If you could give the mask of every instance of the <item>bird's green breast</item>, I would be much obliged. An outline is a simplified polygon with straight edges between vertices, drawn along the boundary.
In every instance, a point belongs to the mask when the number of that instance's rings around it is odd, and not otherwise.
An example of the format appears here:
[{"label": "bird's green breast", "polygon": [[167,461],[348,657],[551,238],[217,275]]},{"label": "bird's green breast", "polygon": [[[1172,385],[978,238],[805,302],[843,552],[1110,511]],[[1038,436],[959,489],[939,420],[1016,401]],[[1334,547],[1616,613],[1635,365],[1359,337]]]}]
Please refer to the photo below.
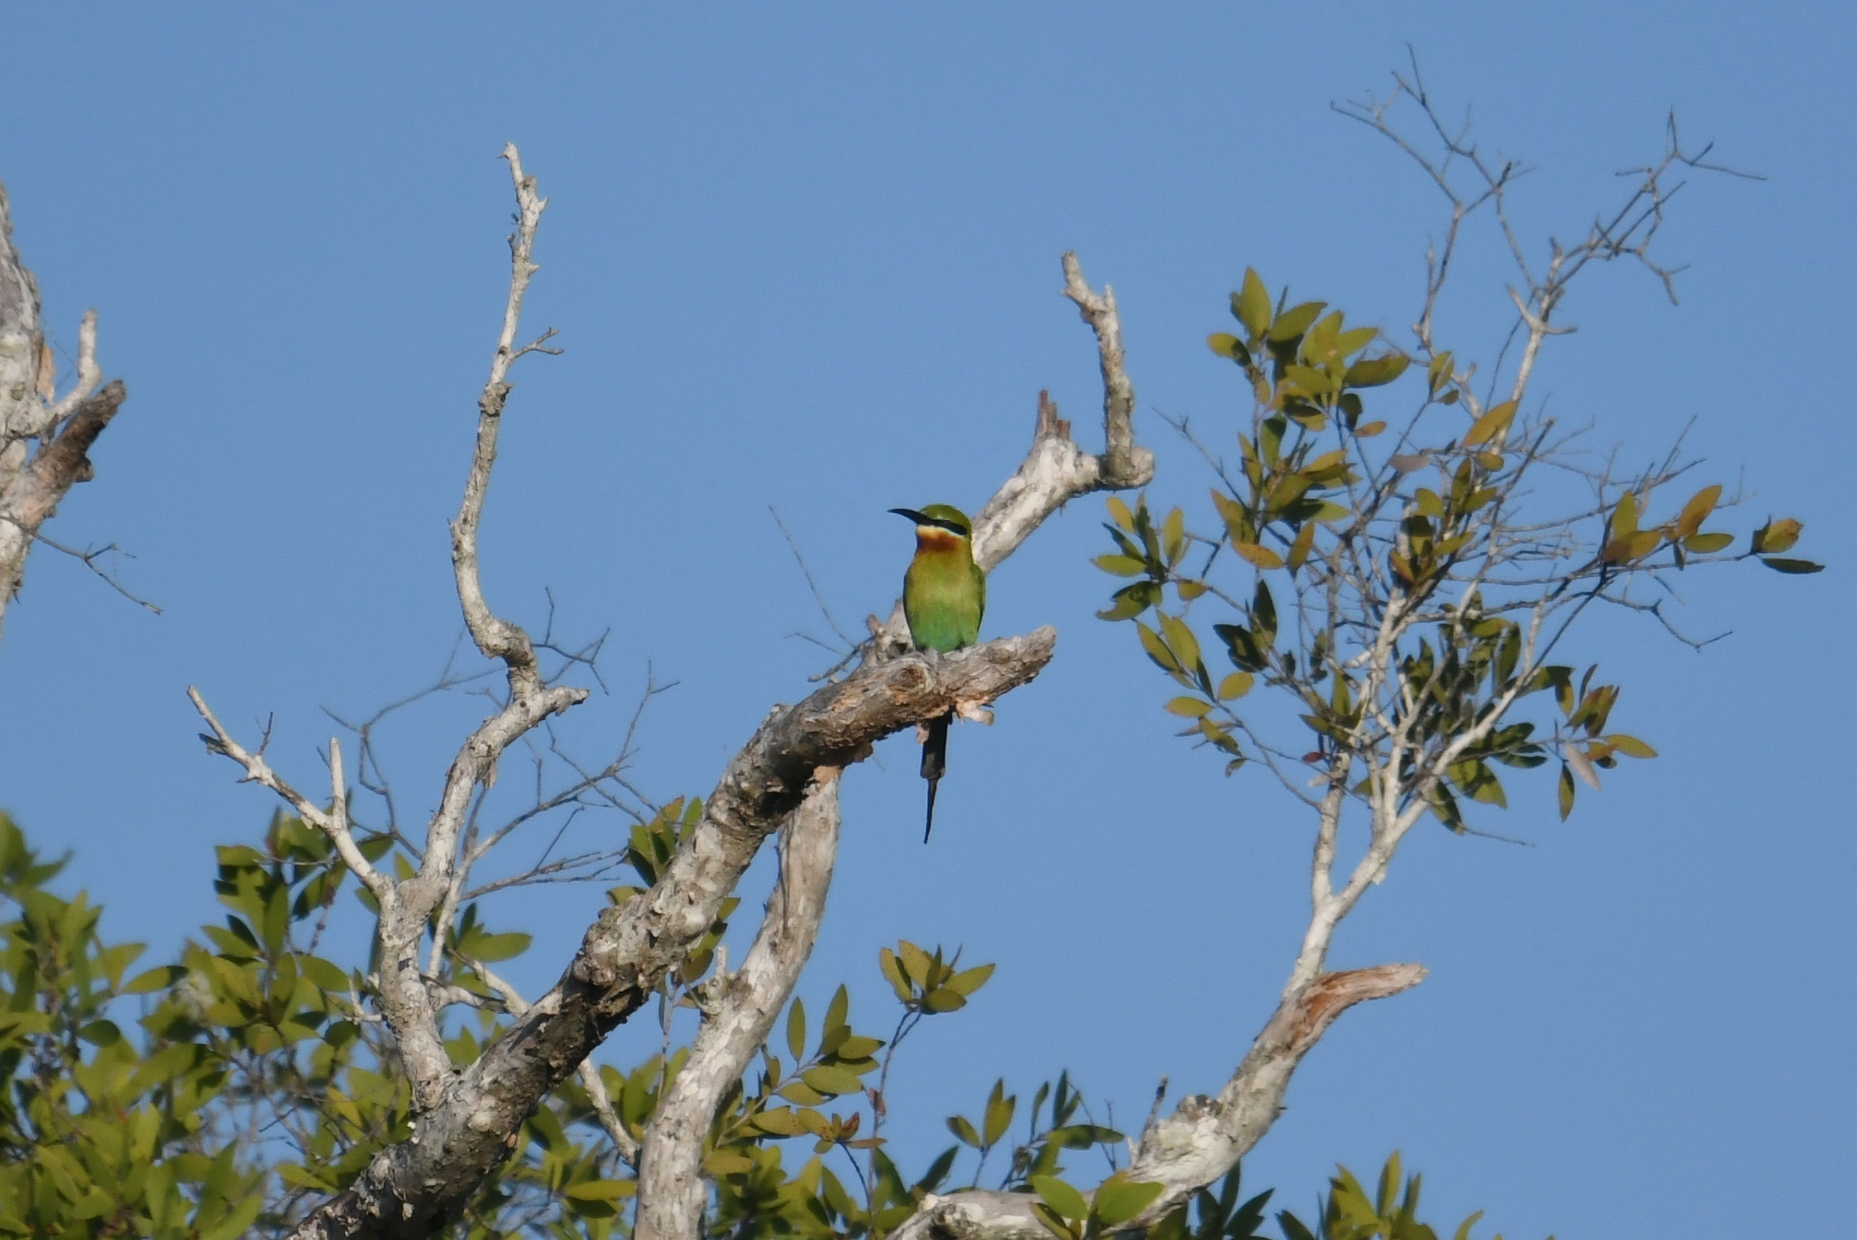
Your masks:
[{"label": "bird's green breast", "polygon": [[904,607],[913,643],[919,648],[950,651],[976,643],[985,605],[985,578],[973,561],[963,541],[947,549],[921,548],[905,575]]}]

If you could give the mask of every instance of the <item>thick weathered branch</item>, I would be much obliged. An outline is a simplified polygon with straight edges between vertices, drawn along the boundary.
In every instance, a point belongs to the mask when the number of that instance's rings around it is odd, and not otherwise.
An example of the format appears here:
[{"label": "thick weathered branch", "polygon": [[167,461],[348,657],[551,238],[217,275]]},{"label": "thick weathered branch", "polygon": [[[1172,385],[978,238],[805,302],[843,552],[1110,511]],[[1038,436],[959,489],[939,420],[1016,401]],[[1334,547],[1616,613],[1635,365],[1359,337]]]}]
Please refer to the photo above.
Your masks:
[{"label": "thick weathered branch", "polygon": [[719,971],[700,996],[705,1017],[684,1064],[659,1104],[645,1136],[639,1170],[635,1240],[666,1240],[700,1235],[708,1188],[700,1172],[705,1142],[718,1107],[764,1042],[813,950],[834,868],[839,830],[838,771],[821,767],[811,788],[782,831],[780,877],[768,900],[761,928],[737,973]]},{"label": "thick weathered branch", "polygon": [[[1195,1095],[1182,1100],[1171,1115],[1150,1124],[1126,1173],[1130,1181],[1164,1184],[1164,1192],[1128,1228],[1150,1226],[1200,1188],[1224,1176],[1277,1119],[1290,1080],[1300,1060],[1341,1013],[1358,1002],[1397,994],[1421,982],[1426,970],[1416,964],[1396,964],[1320,975],[1310,984],[1285,996],[1218,1097]],[[1030,1194],[983,1191],[924,1197],[919,1211],[894,1234],[894,1240],[1038,1240],[1050,1234],[1032,1213]]]},{"label": "thick weathered branch", "polygon": [[[127,394],[119,381],[96,393],[102,375],[95,360],[96,312],[86,312],[80,331],[79,373],[74,387],[55,401],[55,366],[41,329],[37,283],[12,244],[10,210],[4,186],[0,186],[0,623],[20,584],[26,559],[37,532],[72,486],[92,478],[94,471],[86,453],[115,414]],[[43,441],[37,453],[28,458],[29,441]]]},{"label": "thick weathered branch", "polygon": [[821,767],[840,768],[867,757],[875,740],[960,706],[984,704],[1037,676],[1053,655],[1056,632],[1046,627],[1025,636],[992,641],[948,655],[913,655],[867,664],[842,682],[825,686],[796,706],[775,709],[731,762],[706,804],[704,813],[654,888],[602,913],[559,982],[461,1074],[435,1107],[416,1107],[413,1138],[381,1152],[351,1187],[307,1218],[293,1234],[300,1237],[431,1235],[445,1224],[509,1153],[508,1141],[540,1099],[579,1065],[609,1031],[641,1006],[705,933],[765,838],[795,811]]}]

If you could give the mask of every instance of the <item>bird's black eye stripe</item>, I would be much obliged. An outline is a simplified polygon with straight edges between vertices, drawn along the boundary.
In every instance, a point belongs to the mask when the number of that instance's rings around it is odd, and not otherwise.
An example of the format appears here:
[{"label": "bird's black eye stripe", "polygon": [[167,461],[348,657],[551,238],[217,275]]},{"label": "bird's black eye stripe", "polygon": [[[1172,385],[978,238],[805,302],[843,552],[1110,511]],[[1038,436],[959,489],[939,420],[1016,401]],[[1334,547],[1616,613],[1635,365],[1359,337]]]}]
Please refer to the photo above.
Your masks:
[{"label": "bird's black eye stripe", "polygon": [[969,528],[958,522],[946,519],[936,518],[929,518],[920,523],[948,531],[962,537],[968,537],[970,533]]}]

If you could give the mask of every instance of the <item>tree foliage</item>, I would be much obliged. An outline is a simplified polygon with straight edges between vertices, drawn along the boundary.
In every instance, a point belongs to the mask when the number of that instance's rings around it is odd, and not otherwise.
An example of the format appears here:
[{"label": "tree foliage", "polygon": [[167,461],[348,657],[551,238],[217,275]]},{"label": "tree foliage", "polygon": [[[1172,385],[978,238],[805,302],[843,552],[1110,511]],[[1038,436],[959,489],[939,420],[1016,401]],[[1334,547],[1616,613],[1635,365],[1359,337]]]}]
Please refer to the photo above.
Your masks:
[{"label": "tree foliage", "polygon": [[[1237,460],[1215,459],[1208,527],[1190,528],[1183,510],[1108,499],[1110,551],[1094,561],[1107,574],[1136,580],[1116,590],[1101,618],[1131,623],[1147,657],[1182,690],[1164,709],[1190,722],[1184,734],[1224,755],[1228,773],[1260,760],[1313,809],[1324,805],[1309,789],[1341,791],[1374,813],[1376,833],[1393,831],[1418,806],[1457,832],[1467,830],[1465,804],[1509,805],[1500,767],[1528,769],[1559,759],[1558,802],[1563,819],[1573,808],[1577,778],[1595,788],[1620,757],[1654,758],[1648,743],[1610,726],[1620,686],[1597,680],[1598,668],[1553,661],[1579,616],[1597,602],[1663,615],[1669,575],[1751,558],[1784,573],[1818,572],[1819,564],[1786,557],[1803,528],[1795,519],[1768,520],[1742,541],[1715,527],[1723,487],[1686,483],[1692,467],[1674,459],[1626,478],[1586,467],[1551,418],[1522,416],[1518,397],[1483,405],[1450,351],[1402,352],[1319,301],[1272,300],[1254,269],[1230,300],[1240,331],[1209,336],[1211,351],[1235,363],[1251,415],[1236,433]],[[1406,403],[1397,434],[1377,412]],[[1276,691],[1276,709],[1255,704],[1254,689]],[[1522,719],[1539,694],[1553,710]]]}]

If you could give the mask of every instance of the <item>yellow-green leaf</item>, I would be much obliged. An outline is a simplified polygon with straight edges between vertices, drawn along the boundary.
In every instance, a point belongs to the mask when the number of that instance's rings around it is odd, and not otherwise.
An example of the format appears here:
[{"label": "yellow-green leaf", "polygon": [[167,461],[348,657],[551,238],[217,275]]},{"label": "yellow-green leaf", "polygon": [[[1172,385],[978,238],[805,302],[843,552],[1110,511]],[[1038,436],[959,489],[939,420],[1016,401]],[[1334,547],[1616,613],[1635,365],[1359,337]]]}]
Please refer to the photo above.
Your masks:
[{"label": "yellow-green leaf", "polygon": [[1253,686],[1255,678],[1250,672],[1236,671],[1224,677],[1218,688],[1218,695],[1221,701],[1233,700],[1247,694]]},{"label": "yellow-green leaf", "polygon": [[1233,541],[1233,548],[1238,555],[1256,568],[1267,571],[1283,568],[1285,563],[1276,551],[1257,543]]},{"label": "yellow-green leaf", "polygon": [[1410,359],[1402,353],[1390,353],[1378,357],[1361,359],[1348,367],[1345,377],[1346,386],[1353,388],[1364,388],[1384,385],[1392,382],[1401,376],[1410,365]]},{"label": "yellow-green leaf", "polygon": [[1238,318],[1252,338],[1262,337],[1269,328],[1271,319],[1271,300],[1265,285],[1254,269],[1247,268],[1240,291],[1234,298],[1233,307]]},{"label": "yellow-green leaf", "polygon": [[1170,511],[1163,523],[1162,536],[1163,549],[1166,561],[1170,566],[1178,562],[1185,549],[1185,536],[1182,511],[1176,507]]},{"label": "yellow-green leaf", "polygon": [[1635,496],[1627,491],[1619,500],[1615,508],[1610,525],[1610,535],[1615,540],[1622,539],[1638,530],[1638,504]]},{"label": "yellow-green leaf", "polygon": [[1081,1220],[1089,1216],[1089,1206],[1080,1192],[1062,1180],[1052,1176],[1031,1176],[1031,1185],[1039,1197],[1058,1214],[1063,1218]]},{"label": "yellow-green leaf", "polygon": [[1306,561],[1312,549],[1316,525],[1312,520],[1304,524],[1293,541],[1287,560],[1288,567],[1292,573],[1297,572]]},{"label": "yellow-green leaf", "polygon": [[796,996],[790,1006],[786,1032],[786,1038],[789,1051],[796,1061],[804,1058],[806,1038],[806,1019],[802,1000]]},{"label": "yellow-green leaf", "polygon": [[1251,520],[1244,506],[1214,488],[1210,493],[1215,506],[1226,526],[1228,534],[1234,543],[1253,540],[1254,536]]},{"label": "yellow-green leaf", "polygon": [[1784,552],[1795,545],[1803,528],[1802,523],[1790,518],[1774,521],[1770,521],[1754,534],[1753,551],[1764,554]]},{"label": "yellow-green leaf", "polygon": [[1146,566],[1143,561],[1135,557],[1119,554],[1105,554],[1093,558],[1092,563],[1105,572],[1122,577],[1133,577],[1146,573]]},{"label": "yellow-green leaf", "polygon": [[1655,758],[1658,754],[1651,746],[1639,739],[1625,734],[1608,734],[1602,739],[1617,752],[1634,758],[1645,759]]},{"label": "yellow-green leaf", "polygon": [[1516,414],[1518,406],[1515,401],[1507,401],[1491,408],[1475,421],[1461,443],[1467,448],[1479,446],[1496,438],[1508,429]]},{"label": "yellow-green leaf", "polygon": [[1717,483],[1700,491],[1683,507],[1676,522],[1678,535],[1684,537],[1695,534],[1716,505],[1723,489]]},{"label": "yellow-green leaf", "polygon": [[1289,308],[1275,318],[1269,329],[1268,338],[1272,343],[1284,343],[1302,335],[1317,318],[1325,307],[1325,302],[1305,302]]},{"label": "yellow-green leaf", "polygon": [[566,1187],[562,1194],[569,1199],[584,1201],[610,1201],[636,1195],[636,1182],[632,1180],[592,1180]]},{"label": "yellow-green leaf", "polygon": [[1137,1216],[1162,1194],[1164,1185],[1153,1182],[1131,1182],[1112,1179],[1099,1187],[1095,1194],[1094,1213],[1105,1227],[1115,1227]]},{"label": "yellow-green leaf", "polygon": [[1178,658],[1182,670],[1191,674],[1201,664],[1202,658],[1199,644],[1193,631],[1182,619],[1160,612],[1159,616],[1161,631],[1168,645]]},{"label": "yellow-green leaf", "polygon": [[1178,672],[1182,670],[1178,660],[1157,632],[1156,632],[1138,620],[1135,623],[1142,647],[1152,660],[1164,670],[1170,672]]},{"label": "yellow-green leaf", "polygon": [[172,985],[186,975],[186,968],[175,965],[155,967],[139,975],[128,983],[120,993],[125,994],[142,994],[164,989]]},{"label": "yellow-green leaf", "polygon": [[1198,718],[1208,714],[1211,709],[1211,704],[1194,696],[1176,696],[1166,703],[1164,708],[1169,712],[1183,717]]},{"label": "yellow-green leaf", "polygon": [[970,995],[985,985],[995,971],[995,964],[988,963],[956,973],[946,982],[946,987],[962,995]]}]

